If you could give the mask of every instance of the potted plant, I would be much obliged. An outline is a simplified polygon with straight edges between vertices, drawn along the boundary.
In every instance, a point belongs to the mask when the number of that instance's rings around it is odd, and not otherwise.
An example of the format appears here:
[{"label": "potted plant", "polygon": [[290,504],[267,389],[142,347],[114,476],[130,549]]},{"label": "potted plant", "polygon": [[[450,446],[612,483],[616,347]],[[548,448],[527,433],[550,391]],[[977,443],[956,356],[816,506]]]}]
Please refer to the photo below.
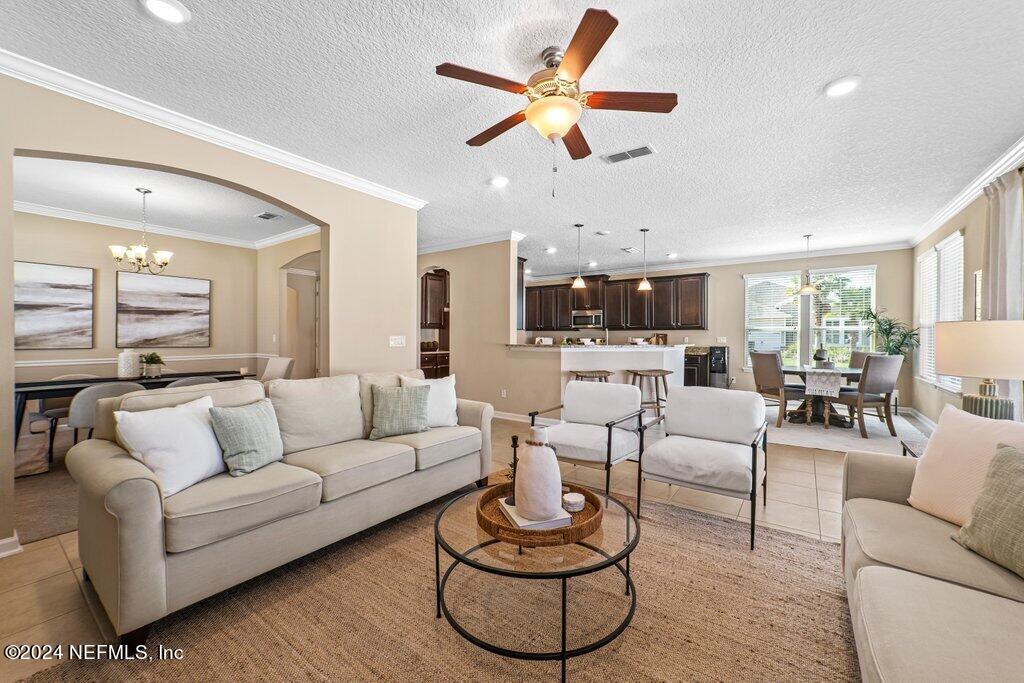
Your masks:
[{"label": "potted plant", "polygon": [[919,345],[919,331],[894,317],[885,315],[884,310],[874,311],[868,308],[863,317],[870,323],[878,348],[887,355],[905,355]]},{"label": "potted plant", "polygon": [[150,378],[159,378],[162,372],[162,368],[164,364],[162,357],[156,352],[141,354],[140,359],[142,365],[143,377]]}]

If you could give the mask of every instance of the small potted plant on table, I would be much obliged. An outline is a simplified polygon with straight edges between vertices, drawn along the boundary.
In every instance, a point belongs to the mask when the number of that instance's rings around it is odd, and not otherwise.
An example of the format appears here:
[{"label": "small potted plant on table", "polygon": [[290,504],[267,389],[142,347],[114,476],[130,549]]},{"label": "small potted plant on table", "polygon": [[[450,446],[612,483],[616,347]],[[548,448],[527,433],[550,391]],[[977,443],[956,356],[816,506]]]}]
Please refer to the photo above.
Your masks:
[{"label": "small potted plant on table", "polygon": [[159,378],[162,373],[162,368],[164,364],[162,357],[157,352],[148,352],[150,353],[141,354],[140,358],[142,365],[143,377],[148,378]]}]

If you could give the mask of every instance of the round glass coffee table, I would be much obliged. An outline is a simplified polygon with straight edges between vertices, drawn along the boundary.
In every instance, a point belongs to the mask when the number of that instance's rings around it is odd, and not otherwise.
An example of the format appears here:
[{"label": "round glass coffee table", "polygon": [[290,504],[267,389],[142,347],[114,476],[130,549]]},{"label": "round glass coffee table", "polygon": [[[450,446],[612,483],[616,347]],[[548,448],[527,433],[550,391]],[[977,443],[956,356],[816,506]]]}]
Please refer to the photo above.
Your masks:
[{"label": "round glass coffee table", "polygon": [[[567,660],[596,650],[610,643],[623,632],[632,619],[636,605],[635,589],[630,574],[630,556],[639,541],[639,526],[635,514],[613,497],[602,497],[605,507],[601,527],[592,535],[574,544],[548,547],[520,547],[495,539],[481,529],[476,520],[477,502],[486,489],[479,489],[457,496],[442,507],[435,520],[435,581],[437,618],[443,616],[462,637],[481,648],[503,656],[527,660],[560,660],[562,681],[565,677]],[[561,626],[559,649],[521,650],[491,641],[490,634],[473,633],[454,616],[446,600],[446,588],[454,572],[462,566],[490,575],[514,579],[559,581],[561,593]],[[622,600],[626,615],[620,621],[616,618],[610,632],[587,643],[568,647],[567,599],[569,579],[595,573],[611,567],[620,572],[624,590],[615,592]],[[487,595],[495,610],[502,610],[502,600],[510,599],[501,588],[497,587]],[[454,561],[442,572],[441,549]]]}]

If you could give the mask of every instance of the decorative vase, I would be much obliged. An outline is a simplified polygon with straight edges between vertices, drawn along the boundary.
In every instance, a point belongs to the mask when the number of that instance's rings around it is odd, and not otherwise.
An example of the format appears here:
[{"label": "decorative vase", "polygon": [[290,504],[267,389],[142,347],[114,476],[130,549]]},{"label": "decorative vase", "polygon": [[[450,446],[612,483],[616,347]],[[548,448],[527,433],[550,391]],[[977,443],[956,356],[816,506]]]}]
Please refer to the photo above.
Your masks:
[{"label": "decorative vase", "polygon": [[139,355],[134,349],[123,349],[118,356],[118,379],[135,379],[141,376],[141,367]]},{"label": "decorative vase", "polygon": [[562,500],[562,485],[559,466],[553,450],[547,444],[546,429],[537,426],[531,429],[531,438],[527,440],[518,457],[515,482],[516,513],[527,519],[537,521],[553,519],[560,513]]},{"label": "decorative vase", "polygon": [[159,378],[162,373],[162,364],[153,364],[145,363],[142,364],[143,376],[147,378]]}]

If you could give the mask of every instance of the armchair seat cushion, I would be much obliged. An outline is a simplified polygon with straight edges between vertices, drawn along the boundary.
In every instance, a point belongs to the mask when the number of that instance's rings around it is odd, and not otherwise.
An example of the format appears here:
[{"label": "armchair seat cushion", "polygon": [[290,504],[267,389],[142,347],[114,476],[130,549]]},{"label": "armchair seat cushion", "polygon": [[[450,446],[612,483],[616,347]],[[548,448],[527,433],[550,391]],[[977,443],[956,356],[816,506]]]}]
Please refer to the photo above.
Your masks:
[{"label": "armchair seat cushion", "polygon": [[434,466],[481,450],[482,444],[481,430],[474,426],[460,426],[432,428],[424,432],[386,437],[378,442],[404,445],[415,449],[416,470],[423,470]]},{"label": "armchair seat cushion", "polygon": [[318,475],[306,469],[275,462],[242,477],[233,477],[226,472],[213,476],[164,499],[165,546],[168,552],[182,552],[235,536],[277,520],[313,509],[320,503],[322,482]]},{"label": "armchair seat cushion", "polygon": [[890,566],[1024,602],[1024,580],[1012,572],[962,547],[951,538],[959,527],[907,505],[866,498],[855,498],[845,501],[842,521],[844,570],[849,585],[856,580],[859,572],[869,566]]},{"label": "armchair seat cushion", "polygon": [[730,494],[741,494],[745,497],[750,494],[753,481],[751,467],[752,453],[751,446],[678,435],[669,435],[646,448],[642,460],[643,474],[688,484],[694,484],[703,489]]},{"label": "armchair seat cushion", "polygon": [[[607,427],[590,424],[565,422],[547,427],[547,441],[555,450],[558,459],[587,464],[606,464],[608,459],[608,431]],[[639,436],[634,432],[624,429],[612,428],[612,464],[622,460],[637,452],[639,448]]]},{"label": "armchair seat cushion", "polygon": [[358,439],[293,453],[285,457],[286,464],[307,469],[323,479],[322,501],[327,502],[408,474],[415,470],[416,459],[414,448],[403,444]]}]

